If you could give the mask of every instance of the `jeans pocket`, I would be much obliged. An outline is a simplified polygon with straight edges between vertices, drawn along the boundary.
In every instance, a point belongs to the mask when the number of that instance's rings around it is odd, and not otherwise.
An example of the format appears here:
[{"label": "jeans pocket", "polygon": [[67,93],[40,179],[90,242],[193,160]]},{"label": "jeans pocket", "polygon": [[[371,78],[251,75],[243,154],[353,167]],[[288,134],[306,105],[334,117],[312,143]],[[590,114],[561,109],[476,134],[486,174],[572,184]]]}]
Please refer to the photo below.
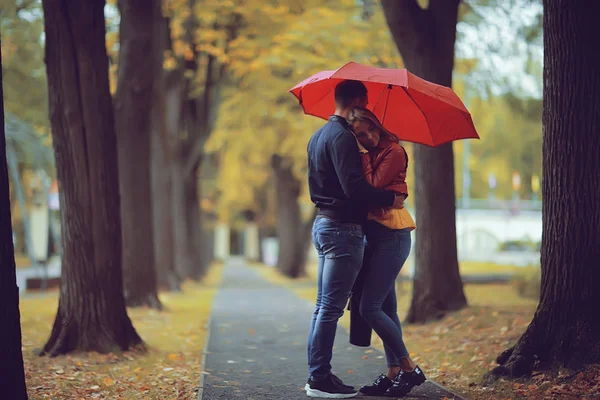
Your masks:
[{"label": "jeans pocket", "polygon": [[325,230],[317,233],[318,238],[322,253],[325,257],[330,259],[343,257],[349,255],[349,253],[344,251],[340,233],[339,230]]}]

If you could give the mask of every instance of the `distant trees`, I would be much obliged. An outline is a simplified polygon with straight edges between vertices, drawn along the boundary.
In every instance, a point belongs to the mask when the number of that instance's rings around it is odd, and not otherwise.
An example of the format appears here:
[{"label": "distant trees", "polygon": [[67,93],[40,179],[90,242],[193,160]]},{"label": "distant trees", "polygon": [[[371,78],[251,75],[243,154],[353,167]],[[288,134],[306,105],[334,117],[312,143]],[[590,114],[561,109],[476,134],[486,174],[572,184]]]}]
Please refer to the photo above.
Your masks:
[{"label": "distant trees", "polygon": [[120,37],[117,89],[114,103],[117,138],[123,248],[122,254],[125,298],[127,306],[147,306],[158,309],[162,308],[157,292],[157,267],[155,259],[155,240],[153,220],[153,203],[151,155],[153,127],[153,108],[156,102],[157,86],[162,83],[162,50],[156,33],[162,23],[160,0],[122,0],[118,2],[121,17],[119,37]]}]

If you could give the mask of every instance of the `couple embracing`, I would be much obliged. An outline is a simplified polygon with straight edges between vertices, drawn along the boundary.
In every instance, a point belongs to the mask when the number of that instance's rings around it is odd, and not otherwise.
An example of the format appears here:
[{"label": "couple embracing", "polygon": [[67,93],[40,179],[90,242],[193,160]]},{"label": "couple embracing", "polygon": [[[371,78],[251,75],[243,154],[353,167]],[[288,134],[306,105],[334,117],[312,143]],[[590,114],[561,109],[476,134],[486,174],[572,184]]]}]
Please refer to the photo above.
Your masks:
[{"label": "couple embracing", "polygon": [[401,327],[397,312],[395,281],[410,252],[411,244],[410,232],[416,227],[404,204],[408,191],[405,182],[408,158],[404,148],[398,144],[398,139],[387,131],[372,112],[367,109],[367,89],[361,81],[344,80],[335,87],[335,115],[331,116],[326,124],[313,135],[308,146],[308,175],[310,195],[318,210],[312,233],[313,241],[319,256],[318,275],[318,293],[309,331],[308,350],[309,377],[304,389],[309,397],[326,398],[349,398],[358,395],[353,387],[344,384],[331,370],[332,352],[337,324],[351,295],[359,300],[353,302],[352,312],[357,313],[383,339],[388,372],[377,377],[373,384],[361,387],[360,392],[366,395],[396,397],[405,395],[415,386],[422,384],[426,379],[423,373],[411,359],[402,338]]}]

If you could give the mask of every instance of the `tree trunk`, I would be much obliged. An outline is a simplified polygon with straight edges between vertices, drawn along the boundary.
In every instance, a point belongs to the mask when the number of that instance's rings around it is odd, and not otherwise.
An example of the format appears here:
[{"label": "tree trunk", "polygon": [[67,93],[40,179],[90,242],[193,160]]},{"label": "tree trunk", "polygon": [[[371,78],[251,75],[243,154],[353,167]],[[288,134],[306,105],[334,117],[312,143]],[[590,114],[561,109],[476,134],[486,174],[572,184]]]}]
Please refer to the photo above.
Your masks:
[{"label": "tree trunk", "polygon": [[2,82],[2,60],[0,51],[0,116],[1,120],[0,135],[0,304],[2,304],[2,311],[0,317],[3,327],[0,331],[0,393],[7,398],[18,400],[28,399],[25,380],[23,364],[19,304],[19,289],[16,284],[16,269],[12,236],[10,197],[6,151],[6,140],[4,124],[4,112]]},{"label": "tree trunk", "polygon": [[154,248],[157,282],[159,289],[170,291],[181,291],[181,280],[175,270],[174,238],[172,217],[173,213],[172,202],[171,169],[173,154],[173,146],[169,137],[166,110],[166,81],[168,74],[163,70],[162,65],[164,61],[164,52],[170,49],[169,45],[170,41],[169,18],[159,16],[159,23],[154,25],[154,34],[153,39],[160,50],[152,54],[157,58],[157,66],[161,66],[155,78],[152,118],[151,145],[151,161],[152,214],[154,238]]},{"label": "tree trunk", "polygon": [[188,85],[185,80],[183,67],[167,73],[166,81],[165,106],[166,126],[168,141],[171,147],[170,172],[172,212],[173,245],[174,259],[174,270],[181,279],[192,278],[194,267],[197,263],[194,257],[194,251],[190,240],[192,229],[190,218],[190,206],[189,195],[191,190],[189,186],[192,182],[187,178],[186,169],[187,154],[189,150],[182,142],[181,133],[186,127],[183,122],[185,116],[184,105],[186,105],[188,93]]},{"label": "tree trunk", "polygon": [[180,279],[175,270],[174,244],[173,241],[173,221],[172,217],[173,207],[172,202],[171,173],[170,161],[167,158],[167,150],[163,141],[160,130],[155,129],[152,135],[152,183],[154,234],[154,247],[158,285],[160,289],[171,291],[181,291]]},{"label": "tree trunk", "polygon": [[189,265],[190,269],[187,272],[187,276],[194,280],[200,280],[206,271],[206,267],[203,262],[202,251],[202,225],[199,198],[199,184],[197,174],[200,165],[200,161],[191,174],[187,178],[185,184],[185,207],[187,227],[187,238],[191,261]]},{"label": "tree trunk", "polygon": [[153,102],[155,94],[154,87],[162,72],[162,59],[157,54],[160,50],[156,41],[156,25],[160,24],[161,12],[160,0],[122,0],[118,2],[121,17],[120,26],[120,41],[118,83],[115,104],[115,115],[118,144],[119,176],[121,199],[121,211],[123,250],[123,267],[124,289],[126,304],[131,307],[145,306],[162,310],[162,305],[158,297],[154,248],[154,238],[152,212],[151,169],[151,142],[152,126],[151,119]]},{"label": "tree trunk", "polygon": [[175,256],[175,269],[178,275],[183,279],[190,278],[190,272],[193,268],[193,260],[191,246],[189,239],[188,203],[186,196],[186,183],[184,178],[183,167],[181,158],[173,159],[171,183],[172,187],[173,227],[174,237],[173,235]]},{"label": "tree trunk", "polygon": [[49,88],[49,104],[61,204],[63,256],[59,306],[51,335],[42,352],[53,356],[74,350],[106,353],[127,349],[142,342],[128,317],[123,294],[121,226],[115,126],[108,77],[108,61],[105,43],[104,0],[65,3],[52,0],[43,0],[45,27],[47,77]]},{"label": "tree trunk", "polygon": [[[413,156],[415,173],[414,191],[416,202],[416,219],[418,227],[416,231],[414,290],[407,321],[422,323],[443,317],[446,313],[468,306],[459,272],[456,241],[456,227],[453,147],[450,143],[434,148],[414,144]],[[454,61],[454,49],[459,0],[430,0],[428,9],[422,9],[415,0],[394,1],[383,0],[382,4],[387,22],[407,69],[424,79],[446,86],[451,87]]]},{"label": "tree trunk", "polygon": [[293,278],[304,276],[306,272],[306,266],[311,227],[314,218],[306,222],[302,222],[302,214],[298,202],[301,188],[301,184],[293,174],[291,164],[287,163],[285,159],[278,155],[272,155],[272,167],[274,171],[277,200],[277,232],[279,243],[277,266],[282,273]]},{"label": "tree trunk", "polygon": [[542,213],[543,223],[541,258],[542,277],[540,301],[532,322],[514,347],[504,352],[498,359],[499,365],[487,377],[490,381],[500,376],[518,377],[530,375],[537,359],[539,368],[562,366],[575,369],[587,364],[600,362],[600,323],[597,307],[600,302],[600,270],[597,263],[600,258],[600,212],[598,206],[600,202],[600,113],[600,62],[594,57],[597,26],[596,16],[600,10],[598,3],[588,2],[586,6],[566,0],[545,0],[544,5],[544,99],[543,122],[543,173],[542,192],[544,200]]},{"label": "tree trunk", "polygon": [[181,291],[180,279],[175,269],[175,261],[173,237],[173,206],[172,202],[171,169],[172,158],[166,129],[164,95],[164,82],[161,76],[157,84],[157,93],[155,97],[155,108],[153,112],[153,126],[151,142],[151,163],[154,246],[157,279],[159,288],[163,290],[174,291]]}]

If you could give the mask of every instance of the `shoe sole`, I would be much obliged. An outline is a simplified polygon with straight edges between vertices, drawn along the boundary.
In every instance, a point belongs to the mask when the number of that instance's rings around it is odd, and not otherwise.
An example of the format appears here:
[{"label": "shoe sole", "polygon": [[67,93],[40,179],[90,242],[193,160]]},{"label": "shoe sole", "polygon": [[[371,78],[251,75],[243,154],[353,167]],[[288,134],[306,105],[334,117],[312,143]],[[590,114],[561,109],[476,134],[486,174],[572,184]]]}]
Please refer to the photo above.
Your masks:
[{"label": "shoe sole", "polygon": [[306,391],[310,390],[310,387],[308,383],[306,383],[304,389]]},{"label": "shoe sole", "polygon": [[352,398],[356,396],[358,392],[351,393],[349,394],[335,393],[331,393],[320,391],[315,389],[311,389],[310,386],[306,391],[307,396],[310,397],[316,398],[339,399]]},{"label": "shoe sole", "polygon": [[396,398],[405,396],[412,391],[413,388],[414,390],[414,387],[420,386],[427,380],[426,378],[423,382],[416,384],[408,392],[401,394],[388,394],[387,392],[382,395],[383,397],[387,397]]}]

